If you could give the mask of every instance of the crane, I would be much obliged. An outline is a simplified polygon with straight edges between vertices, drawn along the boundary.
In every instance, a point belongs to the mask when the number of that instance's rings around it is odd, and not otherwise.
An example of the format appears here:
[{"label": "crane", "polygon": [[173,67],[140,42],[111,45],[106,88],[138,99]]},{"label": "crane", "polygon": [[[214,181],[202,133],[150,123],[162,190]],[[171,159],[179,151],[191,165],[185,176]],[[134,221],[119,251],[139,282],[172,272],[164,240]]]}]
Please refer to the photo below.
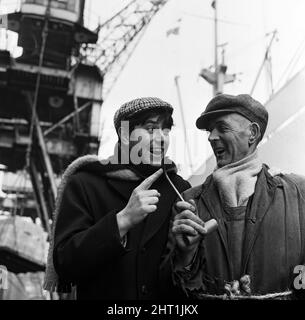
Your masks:
[{"label": "crane", "polygon": [[99,39],[96,45],[83,46],[83,54],[87,63],[91,63],[97,65],[104,75],[103,92],[103,99],[105,100],[118,79],[120,75],[144,34],[146,29],[153,18],[157,13],[169,0],[132,0],[123,8],[113,16],[98,26],[99,34]]},{"label": "crane", "polygon": [[[22,0],[16,11],[8,14],[8,30],[18,33],[18,45],[23,48],[23,55],[14,59],[8,49],[0,50],[0,164],[0,201],[0,212],[10,213],[10,219],[4,222],[15,225],[23,215],[34,219],[39,218],[46,234],[51,234],[52,213],[54,209],[57,190],[63,168],[76,158],[89,153],[97,153],[98,147],[100,111],[103,103],[135,49],[150,22],[158,11],[166,4],[168,0],[132,0],[116,14],[98,26],[96,30],[90,30],[84,26],[84,18],[85,0]],[[8,237],[11,241],[9,249],[0,243],[0,264],[7,265],[10,272],[19,273],[43,271],[45,266],[43,261],[23,256],[21,250],[27,244],[19,237],[13,234]],[[2,186],[3,174],[9,177]],[[28,247],[33,245],[29,240]]]},{"label": "crane", "polygon": [[[132,0],[114,15],[98,26],[96,30],[91,31],[84,26],[84,18],[85,0],[63,2],[52,0],[40,1],[24,0],[15,12],[8,15],[8,29],[19,34],[18,45],[23,48],[23,55],[17,59],[15,64],[11,64],[12,58],[7,51],[0,51],[0,60],[5,58],[6,65],[0,72],[3,77],[8,79],[0,90],[6,97],[0,104],[3,111],[0,117],[0,152],[0,162],[7,166],[9,172],[21,172],[28,171],[33,187],[33,193],[37,203],[37,211],[45,229],[50,232],[49,222],[51,218],[60,174],[65,166],[74,159],[84,154],[97,152],[99,131],[96,119],[99,119],[102,104],[111,90],[145,32],[145,30],[155,15],[168,1],[164,0]],[[18,111],[21,103],[28,106],[28,112],[24,114]],[[6,105],[4,101],[11,101]],[[11,161],[12,157],[18,160]],[[87,85],[93,83],[93,87]]]}]

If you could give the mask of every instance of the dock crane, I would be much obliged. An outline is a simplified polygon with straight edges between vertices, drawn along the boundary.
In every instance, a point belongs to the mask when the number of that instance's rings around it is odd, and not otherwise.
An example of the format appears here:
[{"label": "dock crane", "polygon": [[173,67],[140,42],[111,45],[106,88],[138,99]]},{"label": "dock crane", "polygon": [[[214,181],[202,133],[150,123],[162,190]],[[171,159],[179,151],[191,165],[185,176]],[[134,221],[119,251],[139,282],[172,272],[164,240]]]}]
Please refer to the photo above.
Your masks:
[{"label": "dock crane", "polygon": [[[85,0],[23,0],[17,11],[8,14],[8,30],[18,33],[18,45],[23,48],[23,54],[15,59],[8,50],[0,50],[0,163],[4,165],[9,173],[21,172],[32,181],[32,193],[21,189],[17,194],[24,193],[22,202],[15,212],[21,211],[25,215],[32,216],[36,214],[40,219],[46,232],[50,233],[50,228],[58,184],[62,171],[72,161],[83,154],[96,154],[99,146],[99,122],[102,103],[122,71],[149,23],[159,10],[166,4],[168,0],[133,0],[112,17],[93,30],[86,29],[84,21]],[[30,201],[24,201],[24,197],[34,198],[37,207],[27,206]],[[1,202],[2,207],[7,203],[18,207],[18,199],[14,202]]]}]

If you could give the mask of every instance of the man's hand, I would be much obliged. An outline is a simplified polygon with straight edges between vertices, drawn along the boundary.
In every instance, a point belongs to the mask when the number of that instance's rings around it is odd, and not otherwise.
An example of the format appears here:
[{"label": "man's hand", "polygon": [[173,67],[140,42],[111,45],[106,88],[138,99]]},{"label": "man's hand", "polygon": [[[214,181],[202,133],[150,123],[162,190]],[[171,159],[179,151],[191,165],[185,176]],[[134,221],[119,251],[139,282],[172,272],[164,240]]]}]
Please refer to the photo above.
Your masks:
[{"label": "man's hand", "polygon": [[143,181],[138,187],[134,189],[125,208],[117,214],[117,219],[120,235],[122,237],[133,227],[142,221],[149,214],[156,211],[159,200],[160,194],[157,190],[149,190],[152,184],[162,175],[163,171],[164,170],[160,169]]},{"label": "man's hand", "polygon": [[176,207],[179,213],[175,216],[172,231],[176,239],[177,245],[178,251],[179,249],[178,265],[182,266],[186,266],[190,264],[195,254],[199,244],[202,238],[208,234],[216,229],[218,225],[216,220],[212,219],[206,222],[204,222],[199,218],[195,202],[192,198],[189,202],[180,201],[176,203]]},{"label": "man's hand", "polygon": [[176,203],[176,208],[179,213],[175,216],[172,228],[172,231],[175,237],[177,244],[178,249],[181,254],[180,256],[182,264],[186,265],[190,263],[196,251],[200,241],[206,233],[205,224],[197,215],[197,209],[194,200],[190,200],[189,202],[180,201]]}]

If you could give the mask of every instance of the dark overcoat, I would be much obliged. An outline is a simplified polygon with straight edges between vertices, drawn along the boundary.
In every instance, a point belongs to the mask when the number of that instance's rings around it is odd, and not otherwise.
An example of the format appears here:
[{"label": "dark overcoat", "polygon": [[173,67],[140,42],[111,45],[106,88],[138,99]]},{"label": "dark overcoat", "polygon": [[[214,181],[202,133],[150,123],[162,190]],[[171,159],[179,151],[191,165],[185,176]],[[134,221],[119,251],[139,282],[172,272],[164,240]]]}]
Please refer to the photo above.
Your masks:
[{"label": "dark overcoat", "polygon": [[[176,199],[176,195],[163,175],[150,187],[158,190],[161,194],[157,211],[151,214],[141,223],[128,232],[126,248],[122,245],[117,224],[116,214],[125,207],[133,190],[143,180],[135,181],[106,175],[104,166],[97,162],[83,167],[70,177],[64,190],[56,225],[53,257],[55,269],[62,282],[72,282],[77,285],[77,299],[110,299],[117,300],[171,298],[182,298],[181,292],[172,286],[170,266],[165,266],[160,269],[168,234],[172,205]],[[190,188],[189,184],[174,172],[170,177],[180,192]]]}]

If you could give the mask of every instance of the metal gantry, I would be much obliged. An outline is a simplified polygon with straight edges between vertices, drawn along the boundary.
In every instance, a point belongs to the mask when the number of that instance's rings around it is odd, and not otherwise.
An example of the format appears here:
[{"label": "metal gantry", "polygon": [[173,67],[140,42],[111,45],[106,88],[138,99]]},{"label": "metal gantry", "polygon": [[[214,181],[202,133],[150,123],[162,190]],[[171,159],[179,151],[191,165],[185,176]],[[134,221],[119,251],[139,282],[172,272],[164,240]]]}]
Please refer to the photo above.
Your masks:
[{"label": "metal gantry", "polygon": [[32,182],[33,192],[37,205],[37,213],[46,231],[50,232],[49,220],[51,222],[59,178],[64,168],[74,159],[82,155],[98,152],[99,121],[102,104],[126,65],[150,22],[157,12],[166,4],[168,0],[132,0],[115,15],[98,26],[96,30],[91,31],[84,26],[84,18],[85,0],[68,0],[64,2],[52,0],[24,0],[17,11],[8,15],[8,29],[18,33],[18,45],[23,48],[23,55],[15,60],[7,50],[0,50],[0,93],[2,97],[0,104],[0,162],[6,165],[9,172],[27,171]]}]

